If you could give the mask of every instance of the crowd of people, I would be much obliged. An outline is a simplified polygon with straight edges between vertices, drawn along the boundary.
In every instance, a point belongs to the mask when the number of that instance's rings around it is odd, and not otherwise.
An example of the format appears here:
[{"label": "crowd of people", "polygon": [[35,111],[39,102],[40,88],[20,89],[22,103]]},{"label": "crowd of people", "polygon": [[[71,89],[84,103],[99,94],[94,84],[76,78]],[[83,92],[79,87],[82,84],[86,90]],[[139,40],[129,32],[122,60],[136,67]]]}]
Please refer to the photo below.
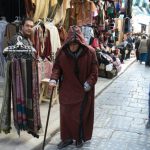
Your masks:
[{"label": "crowd of people", "polygon": [[136,35],[135,40],[136,57],[137,61],[141,62],[139,63],[145,62],[145,66],[150,66],[150,35],[149,37],[145,35]]},{"label": "crowd of people", "polygon": [[135,53],[136,59],[141,65],[144,61],[145,62],[145,66],[150,66],[150,35],[149,37],[145,34],[133,34],[129,33],[125,39],[124,37],[124,41],[115,47],[119,49],[120,55],[120,59],[123,64],[123,60],[130,59],[131,53],[133,51]]}]

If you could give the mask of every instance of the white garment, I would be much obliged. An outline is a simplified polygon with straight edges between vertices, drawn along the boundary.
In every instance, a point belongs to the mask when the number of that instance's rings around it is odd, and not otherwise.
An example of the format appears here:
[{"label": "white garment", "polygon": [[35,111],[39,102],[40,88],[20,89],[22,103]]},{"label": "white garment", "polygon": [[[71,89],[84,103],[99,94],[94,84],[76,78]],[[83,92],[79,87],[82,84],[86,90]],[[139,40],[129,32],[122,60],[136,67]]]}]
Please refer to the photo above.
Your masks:
[{"label": "white garment", "polygon": [[57,51],[61,46],[60,38],[59,33],[57,27],[52,24],[53,23],[47,22],[46,21],[45,26],[50,32],[50,40],[52,51],[53,56],[54,54],[54,58],[55,60],[55,55]]},{"label": "white garment", "polygon": [[8,22],[4,20],[0,20],[0,52],[2,52],[3,48],[3,43],[5,31],[6,27],[8,23]]},{"label": "white garment", "polygon": [[82,26],[81,29],[82,34],[83,33],[85,40],[87,44],[90,44],[90,40],[93,36],[94,38],[94,32],[92,27],[86,26]]},{"label": "white garment", "polygon": [[3,52],[3,48],[4,36],[6,27],[8,23],[8,22],[4,20],[0,20],[0,76],[4,77],[5,76],[5,72],[4,65],[5,64],[4,57],[2,53]]},{"label": "white garment", "polygon": [[107,65],[106,66],[106,71],[112,71],[113,68],[113,64],[111,63]]}]

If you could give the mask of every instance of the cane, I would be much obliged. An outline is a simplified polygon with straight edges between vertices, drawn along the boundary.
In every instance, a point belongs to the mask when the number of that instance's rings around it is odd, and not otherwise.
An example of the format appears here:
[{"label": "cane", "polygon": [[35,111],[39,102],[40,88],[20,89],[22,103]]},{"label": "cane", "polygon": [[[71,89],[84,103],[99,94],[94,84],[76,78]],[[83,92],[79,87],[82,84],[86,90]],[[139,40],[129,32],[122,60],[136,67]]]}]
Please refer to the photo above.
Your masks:
[{"label": "cane", "polygon": [[52,87],[52,89],[50,99],[49,106],[47,119],[45,131],[43,144],[42,149],[43,150],[44,150],[46,138],[48,125],[50,113],[52,100],[54,87]]},{"label": "cane", "polygon": [[149,101],[148,99],[149,103],[149,119],[148,117],[150,123],[150,83],[149,85]]},{"label": "cane", "polygon": [[149,112],[148,119],[146,126],[147,129],[150,129],[150,84],[149,86],[149,100],[148,101],[149,107],[148,110],[149,108],[148,114]]}]

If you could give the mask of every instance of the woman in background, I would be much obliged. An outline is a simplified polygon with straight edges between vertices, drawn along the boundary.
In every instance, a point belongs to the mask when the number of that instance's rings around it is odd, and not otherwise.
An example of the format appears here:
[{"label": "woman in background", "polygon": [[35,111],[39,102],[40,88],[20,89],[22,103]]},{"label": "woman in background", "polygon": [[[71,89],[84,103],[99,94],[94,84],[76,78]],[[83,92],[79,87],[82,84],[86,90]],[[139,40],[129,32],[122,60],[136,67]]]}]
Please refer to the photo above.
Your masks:
[{"label": "woman in background", "polygon": [[139,55],[140,63],[145,62],[146,62],[147,56],[147,43],[146,36],[143,35],[141,40],[140,43],[139,48],[138,46]]}]

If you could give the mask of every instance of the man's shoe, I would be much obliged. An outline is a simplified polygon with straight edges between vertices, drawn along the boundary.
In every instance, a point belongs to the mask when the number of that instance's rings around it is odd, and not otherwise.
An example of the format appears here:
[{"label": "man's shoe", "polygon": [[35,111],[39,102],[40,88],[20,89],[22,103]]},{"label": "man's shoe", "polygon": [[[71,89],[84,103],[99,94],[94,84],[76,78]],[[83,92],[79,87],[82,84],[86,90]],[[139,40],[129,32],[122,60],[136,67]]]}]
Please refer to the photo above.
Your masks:
[{"label": "man's shoe", "polygon": [[83,144],[82,140],[78,140],[77,142],[76,140],[76,146],[77,148],[81,148],[83,145]]},{"label": "man's shoe", "polygon": [[70,146],[73,142],[73,140],[69,139],[68,140],[62,141],[57,145],[58,149],[61,149],[68,146],[69,144]]}]

